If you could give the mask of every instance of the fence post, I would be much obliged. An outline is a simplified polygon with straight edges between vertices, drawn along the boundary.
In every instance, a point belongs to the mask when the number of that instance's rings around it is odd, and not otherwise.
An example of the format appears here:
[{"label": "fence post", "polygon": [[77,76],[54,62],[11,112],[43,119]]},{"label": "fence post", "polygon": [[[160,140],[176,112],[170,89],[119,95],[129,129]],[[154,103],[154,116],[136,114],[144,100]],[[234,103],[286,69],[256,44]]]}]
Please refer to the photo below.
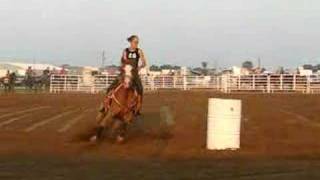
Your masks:
[{"label": "fence post", "polygon": [[64,75],[64,92],[68,91],[67,90],[67,77],[68,76]]},{"label": "fence post", "polygon": [[222,80],[222,76],[217,76],[218,87],[219,89],[217,90],[223,91]]},{"label": "fence post", "polygon": [[221,80],[221,90],[225,93],[229,93],[229,82],[230,76],[228,75],[222,75]]},{"label": "fence post", "polygon": [[187,90],[187,79],[185,74],[183,77],[183,90]]},{"label": "fence post", "polygon": [[94,76],[89,79],[91,80],[90,84],[92,84],[91,93],[91,94],[95,94],[96,88],[95,76]]},{"label": "fence post", "polygon": [[165,78],[166,77],[162,76],[162,88],[165,88]]},{"label": "fence post", "polygon": [[283,90],[283,74],[281,74],[280,77],[280,90]]},{"label": "fence post", "polygon": [[105,88],[108,88],[109,84],[109,74],[106,74],[105,77]]},{"label": "fence post", "polygon": [[241,75],[239,75],[238,78],[238,90],[241,90]]},{"label": "fence post", "polygon": [[173,87],[175,90],[176,86],[176,76],[174,74],[173,79]]},{"label": "fence post", "polygon": [[52,84],[54,75],[52,74],[50,77],[50,93],[53,93],[53,82]]},{"label": "fence post", "polygon": [[150,76],[151,80],[150,84],[151,86],[151,90],[155,90],[154,80],[154,76],[152,75]]},{"label": "fence post", "polygon": [[252,76],[252,82],[253,80],[252,85],[252,89],[255,90],[256,88],[255,89],[256,85],[255,87],[256,82],[255,84],[255,78],[256,80],[254,73]]},{"label": "fence post", "polygon": [[154,80],[153,75],[150,75],[149,74],[148,79],[150,85],[150,89],[153,90],[155,89],[154,84]]},{"label": "fence post", "polygon": [[[199,87],[200,86],[199,81],[199,76],[194,76],[196,77],[195,80],[195,87]],[[193,84],[194,84],[194,83],[193,82]]]},{"label": "fence post", "polygon": [[297,83],[296,79],[297,77],[295,73],[293,76],[293,91],[296,91],[296,83]]},{"label": "fence post", "polygon": [[219,78],[217,75],[215,79],[215,84],[216,90],[218,90],[219,92],[220,88],[220,83]]},{"label": "fence post", "polygon": [[271,93],[271,77],[269,74],[267,77],[267,93]]},{"label": "fence post", "polygon": [[80,75],[78,75],[77,78],[77,92],[81,91],[80,90]]},{"label": "fence post", "polygon": [[311,77],[309,74],[307,77],[307,86],[306,93],[309,94],[311,93]]}]

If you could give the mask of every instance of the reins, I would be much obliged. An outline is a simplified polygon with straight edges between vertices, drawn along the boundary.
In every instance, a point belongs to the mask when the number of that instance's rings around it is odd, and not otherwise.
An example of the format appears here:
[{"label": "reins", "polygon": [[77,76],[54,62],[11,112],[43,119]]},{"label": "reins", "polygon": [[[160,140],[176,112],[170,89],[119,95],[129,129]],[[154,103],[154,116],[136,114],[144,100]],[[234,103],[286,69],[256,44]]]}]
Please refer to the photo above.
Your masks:
[{"label": "reins", "polygon": [[[122,83],[113,91],[112,90],[108,96],[108,98],[111,98],[109,99],[114,100],[117,105],[121,108],[123,108],[127,110],[131,110],[129,109],[134,106],[136,103],[132,105],[131,105],[128,107],[120,103],[120,102],[115,95],[118,90],[125,85]],[[138,97],[138,95],[136,91],[134,91],[135,95],[135,97]]]}]

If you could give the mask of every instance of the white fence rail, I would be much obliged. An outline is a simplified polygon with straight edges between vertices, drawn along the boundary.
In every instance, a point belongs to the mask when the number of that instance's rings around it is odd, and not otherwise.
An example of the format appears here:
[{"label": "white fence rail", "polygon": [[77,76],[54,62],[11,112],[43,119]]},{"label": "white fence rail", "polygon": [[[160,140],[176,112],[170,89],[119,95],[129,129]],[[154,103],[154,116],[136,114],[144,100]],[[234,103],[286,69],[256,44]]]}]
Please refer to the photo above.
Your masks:
[{"label": "white fence rail", "polygon": [[[219,76],[142,76],[141,78],[145,89],[151,90],[164,89],[180,89],[184,90],[195,89],[209,89],[217,91],[221,91],[226,93],[241,92],[256,92],[269,93],[284,92],[288,93],[292,92],[311,93],[320,93],[320,75],[305,76],[299,75],[243,75],[239,76],[225,75]],[[65,92],[81,92],[96,93],[105,90],[115,80],[116,76],[110,76],[102,75],[92,76],[70,75],[51,75],[50,92],[54,93]]]},{"label": "white fence rail", "polygon": [[253,75],[231,76],[222,76],[223,91],[228,93],[233,92],[241,92],[245,91],[270,93],[281,92],[290,92],[313,93],[320,93],[320,76],[318,75],[307,76],[297,75],[289,75],[285,74],[281,75],[276,74],[272,75]]}]

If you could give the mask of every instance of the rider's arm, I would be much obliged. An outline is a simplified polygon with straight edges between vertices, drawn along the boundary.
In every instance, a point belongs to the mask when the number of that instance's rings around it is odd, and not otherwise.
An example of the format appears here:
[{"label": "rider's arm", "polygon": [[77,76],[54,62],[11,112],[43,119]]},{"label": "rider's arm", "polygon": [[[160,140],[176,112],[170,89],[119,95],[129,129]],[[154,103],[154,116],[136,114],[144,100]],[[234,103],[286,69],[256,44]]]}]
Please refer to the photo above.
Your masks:
[{"label": "rider's arm", "polygon": [[139,68],[141,69],[146,67],[147,65],[147,61],[145,56],[142,50],[140,48],[139,50],[140,57],[141,63],[141,64]]},{"label": "rider's arm", "polygon": [[127,58],[127,53],[125,49],[122,54],[121,63],[121,65],[128,64],[129,62]]}]

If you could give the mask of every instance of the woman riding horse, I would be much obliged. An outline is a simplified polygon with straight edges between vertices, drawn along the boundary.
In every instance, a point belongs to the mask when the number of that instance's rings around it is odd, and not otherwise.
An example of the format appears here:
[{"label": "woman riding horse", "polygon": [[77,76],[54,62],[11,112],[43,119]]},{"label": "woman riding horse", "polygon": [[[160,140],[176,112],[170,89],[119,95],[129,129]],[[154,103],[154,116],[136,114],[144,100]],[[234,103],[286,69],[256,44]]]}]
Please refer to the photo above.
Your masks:
[{"label": "woman riding horse", "polygon": [[[140,113],[143,97],[143,87],[140,76],[139,77],[139,72],[142,68],[146,67],[146,59],[144,55],[143,50],[139,48],[139,37],[135,35],[131,35],[127,40],[129,42],[130,46],[124,50],[122,56],[121,61],[122,67],[127,64],[131,65],[133,68],[132,72],[133,74],[133,80],[132,84],[133,88],[138,92],[140,104],[136,113],[136,115],[140,115]],[[119,77],[111,84],[107,90],[107,94],[108,94],[118,86],[120,81],[121,77]],[[106,110],[103,108],[101,108],[101,112],[102,111]]]},{"label": "woman riding horse", "polygon": [[[139,38],[136,36],[132,36],[128,38],[128,42],[130,43],[130,47],[125,49],[123,53],[122,60],[121,72],[120,76],[116,79],[108,89],[106,98],[100,111],[97,118],[97,124],[95,134],[89,140],[94,141],[101,140],[103,132],[107,128],[109,128],[111,135],[116,138],[118,142],[124,141],[124,135],[127,129],[127,127],[140,112],[142,103],[143,88],[139,74],[140,69],[146,66],[146,61],[142,50],[138,48]],[[140,66],[139,65],[140,60],[142,62]]]}]

